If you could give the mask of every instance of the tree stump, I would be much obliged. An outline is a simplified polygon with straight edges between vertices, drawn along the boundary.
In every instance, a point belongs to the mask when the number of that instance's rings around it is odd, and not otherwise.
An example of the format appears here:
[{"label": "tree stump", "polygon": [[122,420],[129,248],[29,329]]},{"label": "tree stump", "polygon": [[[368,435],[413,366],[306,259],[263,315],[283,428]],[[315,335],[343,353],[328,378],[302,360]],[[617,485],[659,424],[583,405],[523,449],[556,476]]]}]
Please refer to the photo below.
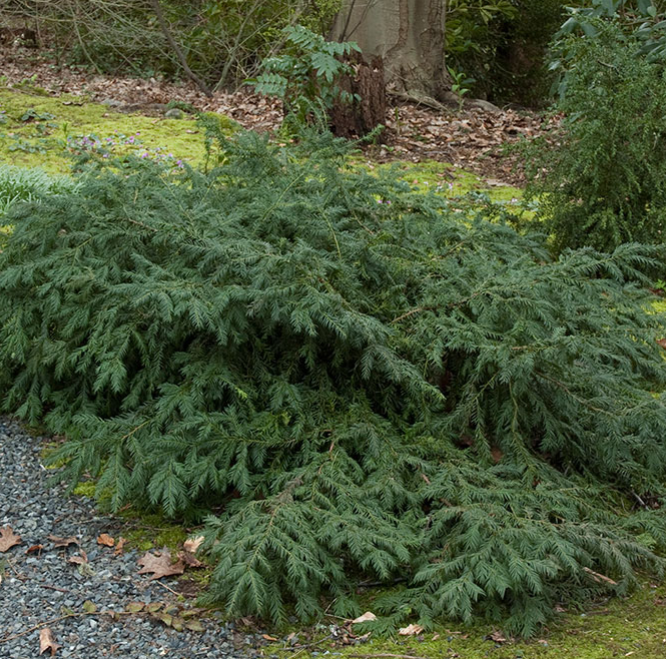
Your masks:
[{"label": "tree stump", "polygon": [[[346,76],[339,81],[340,88],[350,94],[358,95],[361,99],[346,103],[340,101],[336,103],[330,114],[331,131],[337,136],[347,138],[357,138],[365,136],[378,126],[386,123],[387,101],[383,61],[378,56],[367,62],[360,53],[354,53],[348,60],[353,67],[355,72],[354,76]],[[380,134],[377,140],[382,141],[384,137]]]}]

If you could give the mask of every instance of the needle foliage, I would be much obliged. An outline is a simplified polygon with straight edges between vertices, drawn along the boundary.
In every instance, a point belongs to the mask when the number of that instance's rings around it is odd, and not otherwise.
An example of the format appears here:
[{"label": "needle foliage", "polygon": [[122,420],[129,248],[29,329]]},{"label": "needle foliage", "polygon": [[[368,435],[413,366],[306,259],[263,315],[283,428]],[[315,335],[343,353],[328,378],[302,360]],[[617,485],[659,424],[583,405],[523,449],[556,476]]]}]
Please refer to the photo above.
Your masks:
[{"label": "needle foliage", "polygon": [[562,35],[555,45],[555,53],[560,59],[553,64],[561,73],[560,94],[554,108],[564,116],[560,129],[554,139],[533,151],[531,195],[539,199],[541,218],[554,235],[556,248],[590,246],[608,251],[625,242],[659,243],[664,241],[666,190],[663,173],[666,162],[666,132],[663,119],[663,108],[666,103],[666,76],[663,65],[666,52],[665,21],[646,18],[630,31],[619,19],[603,19],[574,14],[567,23],[577,20],[587,36],[575,34]]},{"label": "needle foliage", "polygon": [[190,170],[175,174],[149,162],[118,163],[87,174],[77,192],[63,192],[10,210],[14,230],[0,257],[0,384],[4,409],[69,438],[54,459],[64,459],[71,484],[90,473],[116,509],[128,501],[161,507],[170,516],[207,516],[207,547],[217,566],[208,596],[234,614],[254,613],[280,622],[292,610],[305,619],[315,617],[332,599],[339,615],[357,612],[356,586],[365,579],[400,586],[380,601],[384,624],[417,618],[426,626],[442,615],[468,620],[476,614],[503,621],[509,631],[533,635],[559,602],[579,602],[605,591],[624,593],[634,583],[636,569],[659,570],[666,529],[655,511],[631,509],[636,496],[657,507],[666,471],[666,415],[662,395],[666,372],[657,342],[663,319],[652,311],[642,272],[654,266],[656,249],[626,244],[610,255],[586,249],[551,258],[540,236],[525,236],[434,195],[417,194],[388,174],[372,175],[346,167],[346,148],[329,136],[282,147],[250,133],[222,142],[224,162],[209,173]]}]

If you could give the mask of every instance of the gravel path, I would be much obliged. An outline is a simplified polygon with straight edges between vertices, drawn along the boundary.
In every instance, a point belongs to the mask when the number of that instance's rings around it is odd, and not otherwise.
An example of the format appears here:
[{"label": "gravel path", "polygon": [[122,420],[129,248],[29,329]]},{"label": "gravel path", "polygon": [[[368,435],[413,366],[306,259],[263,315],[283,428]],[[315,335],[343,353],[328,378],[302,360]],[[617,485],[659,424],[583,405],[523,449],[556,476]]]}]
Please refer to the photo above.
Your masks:
[{"label": "gravel path", "polygon": [[[120,657],[124,659],[145,659],[155,657],[182,659],[231,657],[246,659],[254,655],[259,637],[239,634],[231,624],[223,624],[212,618],[201,619],[205,632],[184,631],[178,632],[143,614],[123,615],[114,620],[110,615],[77,615],[57,620],[69,612],[80,614],[95,607],[97,611],[125,611],[129,602],[175,602],[175,598],[167,589],[137,573],[139,553],[131,549],[119,555],[95,542],[99,534],[112,532],[118,523],[97,514],[91,501],[77,497],[64,497],[61,488],[46,488],[48,474],[40,462],[40,441],[24,433],[15,423],[0,418],[0,527],[8,526],[21,537],[21,543],[0,555],[0,659],[26,659],[39,656],[41,628],[48,627],[59,646],[54,656],[59,658]],[[89,561],[88,565],[80,567],[68,559],[79,554],[78,545],[57,548],[48,535],[77,538]],[[26,553],[27,548],[42,544],[43,550]],[[165,584],[173,586],[169,578]],[[50,656],[48,649],[43,656]]]}]

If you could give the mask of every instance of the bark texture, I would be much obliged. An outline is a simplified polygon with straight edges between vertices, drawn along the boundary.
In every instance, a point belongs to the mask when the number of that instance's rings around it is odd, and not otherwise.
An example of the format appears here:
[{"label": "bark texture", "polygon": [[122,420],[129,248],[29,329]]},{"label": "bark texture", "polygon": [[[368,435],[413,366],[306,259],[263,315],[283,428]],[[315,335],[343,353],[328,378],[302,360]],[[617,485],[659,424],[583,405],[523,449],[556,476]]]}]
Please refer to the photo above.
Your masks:
[{"label": "bark texture", "polygon": [[[361,54],[356,53],[349,59],[353,65],[355,73],[354,77],[346,77],[340,81],[340,87],[349,93],[358,95],[361,99],[352,103],[337,102],[330,115],[332,131],[338,136],[348,138],[362,137],[381,124],[385,124],[387,104],[383,65],[381,58],[375,57],[370,62],[366,62]],[[381,133],[377,140],[382,141]]]},{"label": "bark texture", "polygon": [[411,94],[425,94],[439,100],[445,98],[450,86],[444,62],[444,52],[446,0],[345,0],[345,6],[338,15],[331,33],[331,38],[337,41],[356,41],[367,58],[380,57],[384,62],[386,82],[393,91]]}]

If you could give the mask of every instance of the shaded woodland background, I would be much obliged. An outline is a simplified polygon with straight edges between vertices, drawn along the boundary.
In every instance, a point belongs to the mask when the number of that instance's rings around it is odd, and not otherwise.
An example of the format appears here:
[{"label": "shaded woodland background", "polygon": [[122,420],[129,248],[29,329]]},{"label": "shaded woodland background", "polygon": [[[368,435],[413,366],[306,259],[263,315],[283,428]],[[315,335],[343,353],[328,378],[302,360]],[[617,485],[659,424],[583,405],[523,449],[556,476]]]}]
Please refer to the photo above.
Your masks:
[{"label": "shaded woodland background", "polygon": [[[96,73],[177,79],[187,76],[186,67],[211,91],[236,89],[258,73],[261,61],[280,52],[285,44],[283,27],[297,23],[323,34],[329,34],[344,0],[189,0],[185,2],[146,0],[6,0],[0,7],[0,27],[33,29],[41,47],[52,50],[56,65],[84,64]],[[552,83],[543,59],[547,44],[562,23],[565,5],[578,4],[559,0],[450,0],[446,5],[445,53],[447,67],[464,81],[470,97],[486,99],[500,105],[510,103],[529,107],[542,106]],[[155,8],[161,9],[172,40],[165,32]]]}]

